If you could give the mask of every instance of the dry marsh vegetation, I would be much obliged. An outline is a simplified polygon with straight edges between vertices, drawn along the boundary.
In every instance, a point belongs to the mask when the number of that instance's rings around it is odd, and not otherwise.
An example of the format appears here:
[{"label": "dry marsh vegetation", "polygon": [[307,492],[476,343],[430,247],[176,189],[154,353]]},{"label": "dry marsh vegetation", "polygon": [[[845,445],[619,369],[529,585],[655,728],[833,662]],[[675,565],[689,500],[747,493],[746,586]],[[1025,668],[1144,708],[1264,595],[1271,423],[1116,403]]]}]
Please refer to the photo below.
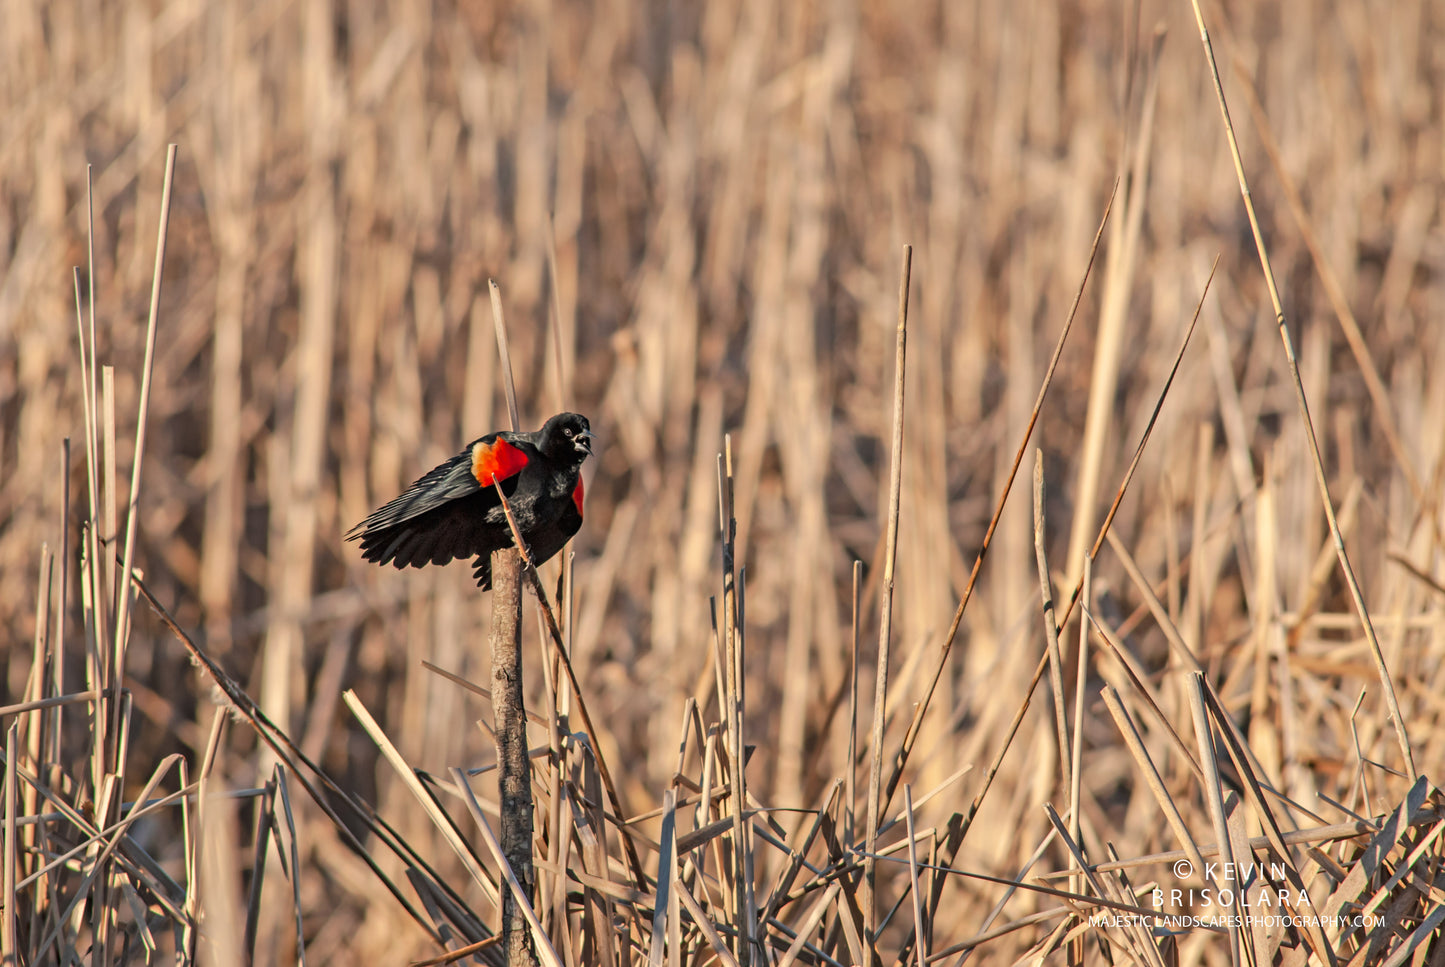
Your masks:
[{"label": "dry marsh vegetation", "polygon": [[0,32],[0,567],[4,568],[2,956],[6,964],[501,961],[495,753],[486,678],[490,607],[461,566],[403,573],[366,566],[340,536],[371,507],[506,417],[488,279],[498,280],[525,425],[567,406],[587,413],[602,439],[568,582],[542,568],[545,608],[523,599],[538,885],[526,905],[541,963],[1408,963],[1445,963],[1441,774],[1445,680],[1445,233],[1445,7],[1426,1],[1203,5],[1233,126],[1225,123],[1189,2],[952,4],[503,2],[472,5],[15,1]]}]

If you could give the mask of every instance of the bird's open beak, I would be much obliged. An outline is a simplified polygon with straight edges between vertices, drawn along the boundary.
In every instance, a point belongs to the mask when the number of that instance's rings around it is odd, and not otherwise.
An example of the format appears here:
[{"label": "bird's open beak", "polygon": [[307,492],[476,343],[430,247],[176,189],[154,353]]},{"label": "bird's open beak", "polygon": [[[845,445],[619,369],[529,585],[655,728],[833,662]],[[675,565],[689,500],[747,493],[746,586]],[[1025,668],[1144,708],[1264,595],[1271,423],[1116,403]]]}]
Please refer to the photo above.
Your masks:
[{"label": "bird's open beak", "polygon": [[576,449],[590,455],[592,454],[592,443],[594,439],[594,435],[590,430],[585,430],[575,439],[574,444]]}]

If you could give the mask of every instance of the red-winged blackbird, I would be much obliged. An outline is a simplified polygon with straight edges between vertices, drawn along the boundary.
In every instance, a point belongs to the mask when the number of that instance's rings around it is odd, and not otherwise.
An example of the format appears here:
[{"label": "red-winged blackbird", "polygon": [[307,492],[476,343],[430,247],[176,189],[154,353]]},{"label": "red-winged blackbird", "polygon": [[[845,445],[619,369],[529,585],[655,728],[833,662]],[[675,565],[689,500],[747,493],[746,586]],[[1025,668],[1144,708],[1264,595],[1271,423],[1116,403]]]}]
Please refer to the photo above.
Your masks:
[{"label": "red-winged blackbird", "polygon": [[400,568],[439,564],[475,555],[475,576],[480,587],[490,588],[490,553],[513,544],[512,533],[493,482],[499,482],[534,563],[540,564],[556,554],[581,527],[583,503],[582,463],[590,453],[593,436],[587,418],[566,411],[549,419],[541,430],[532,432],[495,432],[470,443],[461,453],[422,476],[399,496],[377,510],[345,535],[347,540],[360,539],[363,559]]}]

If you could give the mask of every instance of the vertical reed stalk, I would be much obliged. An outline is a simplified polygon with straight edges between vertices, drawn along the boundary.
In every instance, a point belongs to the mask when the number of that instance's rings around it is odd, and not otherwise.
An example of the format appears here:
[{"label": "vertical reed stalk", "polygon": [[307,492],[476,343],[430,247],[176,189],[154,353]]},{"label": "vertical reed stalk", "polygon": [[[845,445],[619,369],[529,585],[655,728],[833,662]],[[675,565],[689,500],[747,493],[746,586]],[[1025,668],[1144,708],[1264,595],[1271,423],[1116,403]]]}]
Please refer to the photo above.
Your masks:
[{"label": "vertical reed stalk", "polygon": [[864,871],[864,903],[865,931],[869,944],[876,944],[876,855],[882,781],[883,742],[886,719],[886,702],[891,641],[892,599],[901,500],[906,366],[906,331],[912,255],[912,247],[906,244],[903,249],[897,312],[894,397],[888,518],[885,526],[886,542],[883,578],[880,593],[879,649],[876,675]]}]

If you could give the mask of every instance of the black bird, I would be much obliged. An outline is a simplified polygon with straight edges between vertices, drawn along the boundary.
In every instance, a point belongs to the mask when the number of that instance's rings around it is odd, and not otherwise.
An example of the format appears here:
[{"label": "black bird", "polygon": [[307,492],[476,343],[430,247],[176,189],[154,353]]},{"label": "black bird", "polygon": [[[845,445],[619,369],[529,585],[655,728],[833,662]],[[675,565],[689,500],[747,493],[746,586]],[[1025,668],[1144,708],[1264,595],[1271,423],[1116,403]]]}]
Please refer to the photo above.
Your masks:
[{"label": "black bird", "polygon": [[550,559],[581,528],[584,502],[580,468],[593,449],[589,421],[580,414],[564,412],[550,418],[540,430],[531,432],[496,431],[472,442],[459,454],[420,477],[405,492],[375,511],[346,535],[346,540],[360,540],[363,559],[384,565],[420,567],[475,556],[475,578],[482,589],[491,587],[490,558],[492,551],[513,545],[513,537],[494,484],[499,481],[534,565]]}]

